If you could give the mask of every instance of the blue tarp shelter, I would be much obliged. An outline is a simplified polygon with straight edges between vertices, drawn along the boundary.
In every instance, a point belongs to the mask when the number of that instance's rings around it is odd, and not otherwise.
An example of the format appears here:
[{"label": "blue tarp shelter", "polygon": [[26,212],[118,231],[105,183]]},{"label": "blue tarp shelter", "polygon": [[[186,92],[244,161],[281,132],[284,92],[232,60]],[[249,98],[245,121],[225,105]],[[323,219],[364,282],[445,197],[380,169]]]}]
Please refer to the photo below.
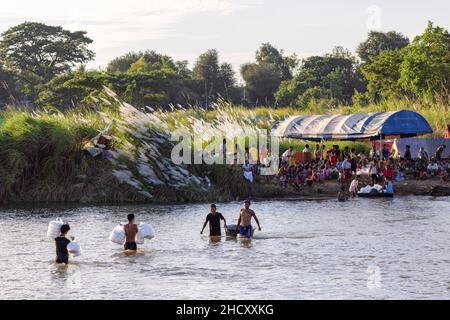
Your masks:
[{"label": "blue tarp shelter", "polygon": [[276,124],[272,129],[272,135],[283,138],[290,138],[315,141],[326,140],[346,140],[369,139],[375,139],[387,136],[414,137],[418,135],[432,133],[433,131],[426,119],[418,113],[410,110],[400,110],[402,111],[343,115],[311,115],[293,116],[285,119]]}]

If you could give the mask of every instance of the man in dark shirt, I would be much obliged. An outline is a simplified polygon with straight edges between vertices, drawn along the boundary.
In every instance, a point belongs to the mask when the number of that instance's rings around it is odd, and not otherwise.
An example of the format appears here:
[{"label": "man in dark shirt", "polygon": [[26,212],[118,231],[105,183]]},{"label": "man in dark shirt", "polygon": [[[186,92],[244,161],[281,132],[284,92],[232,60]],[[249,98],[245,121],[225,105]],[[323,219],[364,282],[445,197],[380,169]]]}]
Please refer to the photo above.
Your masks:
[{"label": "man in dark shirt", "polygon": [[202,235],[205,228],[209,221],[210,232],[210,236],[221,236],[220,220],[224,220],[224,227],[227,228],[226,221],[222,214],[219,212],[217,212],[216,204],[212,204],[211,207],[211,212],[207,215],[206,220],[203,226],[201,233]]},{"label": "man in dark shirt", "polygon": [[56,251],[56,263],[62,264],[63,263],[68,264],[68,259],[69,255],[68,253],[67,246],[70,242],[70,240],[65,237],[67,233],[70,229],[70,225],[66,224],[62,226],[61,227],[61,234],[56,239],[55,237]]}]

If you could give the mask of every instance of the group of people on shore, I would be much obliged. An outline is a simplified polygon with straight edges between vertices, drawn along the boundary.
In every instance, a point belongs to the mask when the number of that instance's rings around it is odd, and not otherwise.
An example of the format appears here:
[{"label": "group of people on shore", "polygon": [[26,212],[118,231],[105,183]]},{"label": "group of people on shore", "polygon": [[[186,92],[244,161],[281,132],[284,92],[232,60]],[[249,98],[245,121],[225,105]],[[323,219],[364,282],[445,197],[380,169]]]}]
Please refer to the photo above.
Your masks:
[{"label": "group of people on shore", "polygon": [[450,159],[444,159],[442,155],[446,147],[444,144],[437,149],[434,157],[429,157],[422,147],[417,156],[413,159],[409,146],[407,146],[404,156],[399,159],[394,159],[387,145],[383,145],[381,152],[377,152],[374,147],[368,154],[363,150],[358,154],[355,148],[350,149],[347,145],[342,151],[338,145],[333,145],[331,149],[325,151],[325,146],[317,144],[313,153],[307,144],[302,153],[302,161],[297,160],[292,146],[283,154],[280,168],[277,175],[279,183],[284,187],[291,186],[298,190],[303,186],[311,186],[315,183],[327,180],[336,180],[345,185],[350,183],[358,174],[366,173],[373,184],[384,184],[390,181],[402,181],[410,177],[418,179],[424,179],[438,175],[443,182],[449,181],[450,173]]}]

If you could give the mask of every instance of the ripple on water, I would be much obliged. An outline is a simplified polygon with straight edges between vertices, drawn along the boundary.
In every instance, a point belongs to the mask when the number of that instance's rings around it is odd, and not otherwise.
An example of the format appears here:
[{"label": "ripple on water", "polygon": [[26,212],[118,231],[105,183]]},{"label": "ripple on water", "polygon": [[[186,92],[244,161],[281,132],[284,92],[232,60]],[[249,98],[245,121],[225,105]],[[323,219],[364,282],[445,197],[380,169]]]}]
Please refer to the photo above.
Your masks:
[{"label": "ripple on water", "polygon": [[[250,243],[224,239],[215,243],[198,234],[208,209],[208,205],[140,206],[109,206],[80,208],[0,209],[0,239],[3,245],[0,254],[0,268],[2,272],[0,298],[5,299],[210,299],[332,299],[346,298],[407,299],[425,299],[448,298],[450,287],[449,261],[450,198],[431,199],[427,197],[398,197],[391,201],[360,199],[343,205],[333,200],[320,202],[255,202],[252,206],[261,221],[263,229]],[[152,223],[158,234],[158,238],[143,245],[134,256],[125,255],[120,247],[108,242],[109,231],[130,212],[135,213],[139,220]],[[83,246],[83,256],[71,260],[69,266],[61,267],[54,263],[54,243],[44,238],[48,221],[57,216],[71,221],[72,233]],[[229,221],[234,221],[239,211],[240,203],[219,204],[219,209]]]}]

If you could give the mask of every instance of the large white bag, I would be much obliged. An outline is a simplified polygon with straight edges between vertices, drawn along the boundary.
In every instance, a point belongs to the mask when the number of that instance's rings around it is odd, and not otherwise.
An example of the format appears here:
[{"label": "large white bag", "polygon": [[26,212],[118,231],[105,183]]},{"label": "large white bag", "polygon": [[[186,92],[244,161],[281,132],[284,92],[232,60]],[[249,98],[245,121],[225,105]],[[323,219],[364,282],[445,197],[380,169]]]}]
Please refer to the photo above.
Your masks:
[{"label": "large white bag", "polygon": [[152,240],[155,236],[155,232],[153,228],[150,224],[143,223],[141,222],[138,228],[138,235],[146,239]]},{"label": "large white bag", "polygon": [[81,248],[80,244],[78,242],[72,241],[67,245],[67,249],[70,254],[74,257],[76,257],[80,256],[82,251]]},{"label": "large white bag", "polygon": [[121,224],[119,224],[113,229],[110,235],[109,240],[114,243],[121,245],[123,245],[125,241],[125,235],[124,226]]},{"label": "large white bag", "polygon": [[52,240],[53,240],[59,236],[60,236],[61,230],[61,228],[64,224],[63,220],[59,218],[58,218],[48,224],[47,237],[48,238]]},{"label": "large white bag", "polygon": [[138,232],[136,238],[136,243],[139,244],[144,244],[146,238],[150,240],[154,238],[155,236],[155,232],[153,228],[150,224],[143,223],[141,222],[138,228]]},{"label": "large white bag", "polygon": [[136,244],[143,245],[145,242],[145,238],[142,236],[143,235],[138,233],[136,236]]}]

